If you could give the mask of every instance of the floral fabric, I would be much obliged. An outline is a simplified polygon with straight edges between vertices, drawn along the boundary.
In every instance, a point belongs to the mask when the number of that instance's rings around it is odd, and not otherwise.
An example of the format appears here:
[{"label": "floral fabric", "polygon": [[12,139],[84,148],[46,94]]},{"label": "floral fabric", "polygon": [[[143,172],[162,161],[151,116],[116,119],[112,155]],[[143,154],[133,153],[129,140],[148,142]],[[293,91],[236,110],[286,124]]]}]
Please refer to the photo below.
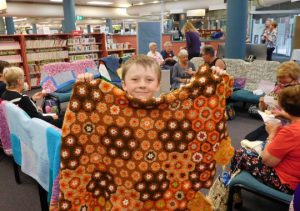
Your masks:
[{"label": "floral fabric", "polygon": [[168,94],[146,101],[139,100],[127,95],[124,91],[103,80],[94,80],[89,83],[77,82],[65,116],[65,120],[62,131],[60,186],[59,210],[183,210],[211,210],[211,206],[199,190],[211,187],[216,171],[216,164],[226,165],[233,155],[234,150],[227,132],[224,114],[226,98],[232,93],[233,79],[227,75],[220,77],[212,73],[208,66],[201,66],[189,84]]},{"label": "floral fabric", "polygon": [[234,158],[232,159],[231,166],[231,170],[235,171],[237,169],[245,170],[251,174],[253,176],[261,181],[266,185],[285,193],[292,194],[294,191],[287,185],[282,184],[274,168],[270,167],[267,166],[262,163],[261,157],[258,157],[258,155],[244,148],[239,148],[241,149],[236,150]]}]

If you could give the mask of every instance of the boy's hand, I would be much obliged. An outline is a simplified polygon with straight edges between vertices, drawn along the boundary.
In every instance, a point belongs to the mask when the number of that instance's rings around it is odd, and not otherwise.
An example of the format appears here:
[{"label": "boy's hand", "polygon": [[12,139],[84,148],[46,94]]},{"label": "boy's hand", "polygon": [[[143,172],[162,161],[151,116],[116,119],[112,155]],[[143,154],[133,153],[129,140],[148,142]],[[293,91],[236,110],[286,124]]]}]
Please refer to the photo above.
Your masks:
[{"label": "boy's hand", "polygon": [[91,73],[82,73],[84,74],[79,74],[77,78],[77,81],[84,82],[89,82],[93,80],[94,78],[93,74]]}]

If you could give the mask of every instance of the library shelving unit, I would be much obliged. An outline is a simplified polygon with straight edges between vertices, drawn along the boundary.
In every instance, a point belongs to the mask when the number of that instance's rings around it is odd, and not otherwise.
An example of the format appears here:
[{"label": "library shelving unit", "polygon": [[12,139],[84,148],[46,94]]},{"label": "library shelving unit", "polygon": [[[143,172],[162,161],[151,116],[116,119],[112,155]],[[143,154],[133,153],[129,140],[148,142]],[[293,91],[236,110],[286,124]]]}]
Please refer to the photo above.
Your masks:
[{"label": "library shelving unit", "polygon": [[77,35],[67,34],[41,35],[25,35],[25,45],[27,56],[28,66],[30,77],[31,87],[39,86],[40,80],[40,75],[41,69],[43,64],[66,61],[64,62],[70,62],[78,60],[88,59],[92,59],[96,61],[103,57],[105,49],[105,34],[95,33],[90,34]]},{"label": "library shelving unit", "polygon": [[80,60],[85,59],[92,59],[96,61],[105,56],[106,56],[105,49],[106,51],[105,42],[105,34],[97,33],[92,33],[90,34],[86,34],[78,36],[70,36],[69,35],[67,44],[69,53],[69,57],[70,61]]},{"label": "library shelving unit", "polygon": [[107,55],[113,55],[117,57],[120,57],[129,56],[136,53],[136,47],[135,49],[136,43],[136,36],[127,35],[107,35],[106,37],[107,47],[106,51]]},{"label": "library shelving unit", "polygon": [[58,62],[67,62],[84,59],[94,59],[97,63],[102,57],[107,56],[105,38],[105,34],[101,33],[92,33],[77,36],[70,34],[58,34],[48,35],[42,34],[20,35],[6,35],[0,36],[0,60],[7,61],[13,65],[23,68],[26,81],[28,84],[30,89],[36,87],[40,86],[41,71],[43,64]]},{"label": "library shelving unit", "polygon": [[20,35],[1,35],[0,38],[0,60],[6,61],[10,63],[12,65],[20,67],[24,70],[25,78],[26,81],[29,85],[30,78],[28,72],[26,53],[24,47],[24,36]]},{"label": "library shelving unit", "polygon": [[38,87],[40,86],[41,70],[43,65],[48,63],[68,61],[69,58],[67,46],[67,39],[68,35],[66,34],[49,35],[39,34],[35,34],[33,35],[24,35],[25,43],[25,49],[27,60],[28,72],[30,80],[30,88]]}]

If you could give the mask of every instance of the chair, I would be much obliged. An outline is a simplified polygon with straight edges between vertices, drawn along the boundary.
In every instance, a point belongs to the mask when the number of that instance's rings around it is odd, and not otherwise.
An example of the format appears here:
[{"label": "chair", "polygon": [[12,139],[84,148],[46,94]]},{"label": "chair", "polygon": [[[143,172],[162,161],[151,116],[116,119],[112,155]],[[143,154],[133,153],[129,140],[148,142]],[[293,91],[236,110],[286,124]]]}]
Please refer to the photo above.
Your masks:
[{"label": "chair", "polygon": [[58,174],[60,159],[60,149],[61,133],[59,129],[40,119],[34,118],[31,119],[26,112],[10,102],[5,102],[5,108],[7,112],[7,120],[10,132],[10,136],[14,160],[17,165],[21,166],[22,171],[36,180],[38,186],[42,211],[43,210],[48,210],[47,194],[50,200],[53,183]]},{"label": "chair", "polygon": [[266,60],[267,54],[267,48],[265,44],[247,44],[246,49],[246,53],[247,57],[250,55],[254,55],[256,60]]},{"label": "chair", "polygon": [[225,58],[225,44],[223,43],[221,44],[219,44],[218,47],[216,56],[219,58]]},{"label": "chair", "polygon": [[232,179],[229,185],[230,189],[229,193],[228,206],[228,211],[232,210],[233,202],[233,195],[237,190],[238,189],[243,189],[271,200],[280,202],[289,205],[292,198],[292,195],[286,194],[272,188],[260,182],[252,176],[252,175],[245,171],[241,171],[237,176]]}]

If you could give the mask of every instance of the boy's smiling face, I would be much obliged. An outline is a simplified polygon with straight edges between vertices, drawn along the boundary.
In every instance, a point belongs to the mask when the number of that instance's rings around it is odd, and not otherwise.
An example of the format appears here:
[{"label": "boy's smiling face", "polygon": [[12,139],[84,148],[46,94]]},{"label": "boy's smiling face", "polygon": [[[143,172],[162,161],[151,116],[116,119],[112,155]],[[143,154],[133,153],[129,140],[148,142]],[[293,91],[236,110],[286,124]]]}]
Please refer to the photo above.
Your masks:
[{"label": "boy's smiling face", "polygon": [[122,86],[125,91],[130,95],[131,95],[136,98],[141,99],[150,99],[154,96],[156,91],[158,91],[160,87],[160,83],[158,74],[157,73],[154,69],[150,67],[146,67],[139,65],[133,64],[128,70],[125,77],[122,82]]}]

